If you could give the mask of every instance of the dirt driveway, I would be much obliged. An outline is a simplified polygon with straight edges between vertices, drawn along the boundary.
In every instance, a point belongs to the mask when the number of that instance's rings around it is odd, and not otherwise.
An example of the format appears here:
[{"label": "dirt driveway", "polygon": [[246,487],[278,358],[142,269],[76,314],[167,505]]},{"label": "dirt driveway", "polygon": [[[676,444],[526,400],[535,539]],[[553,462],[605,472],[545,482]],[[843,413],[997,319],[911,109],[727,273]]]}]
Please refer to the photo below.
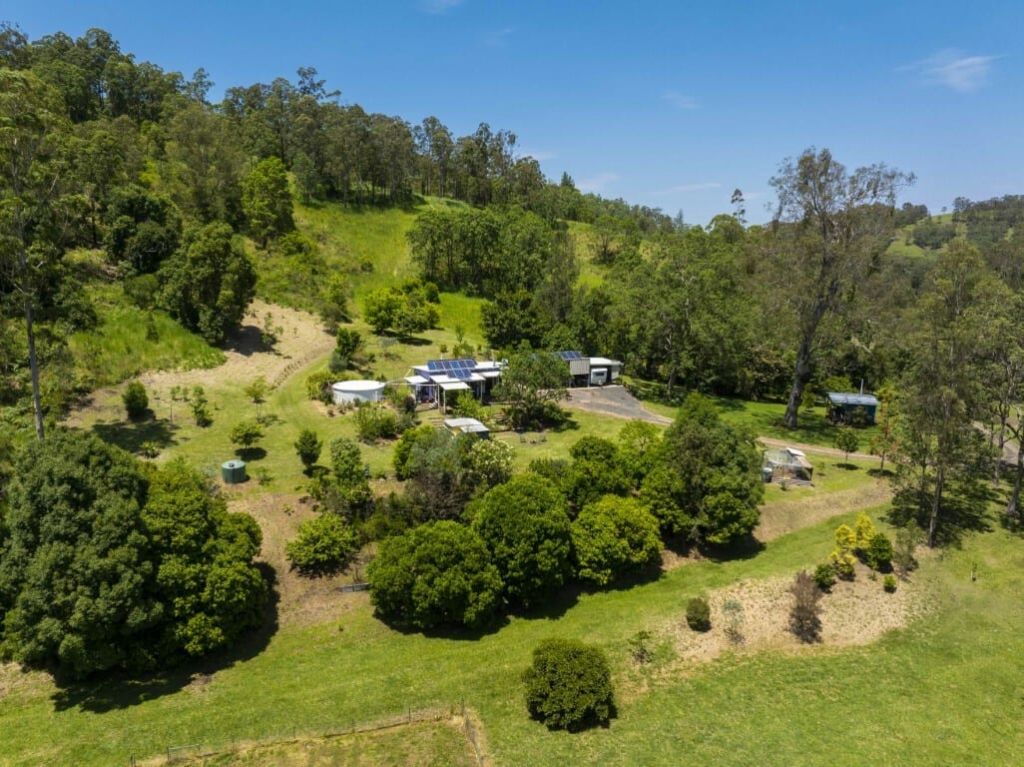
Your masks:
[{"label": "dirt driveway", "polygon": [[610,385],[605,387],[575,388],[569,390],[568,407],[590,412],[600,413],[631,420],[640,420],[662,425],[671,425],[671,419],[651,412],[621,385]]}]

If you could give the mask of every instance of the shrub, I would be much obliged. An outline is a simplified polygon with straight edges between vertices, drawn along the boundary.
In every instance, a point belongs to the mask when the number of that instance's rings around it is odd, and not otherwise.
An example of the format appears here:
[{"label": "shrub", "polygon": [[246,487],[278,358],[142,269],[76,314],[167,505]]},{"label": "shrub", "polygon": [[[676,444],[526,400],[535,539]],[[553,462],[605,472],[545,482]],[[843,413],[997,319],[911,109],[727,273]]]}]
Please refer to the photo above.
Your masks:
[{"label": "shrub", "polygon": [[800,571],[796,575],[790,590],[794,597],[794,602],[790,612],[789,625],[790,631],[805,643],[812,643],[819,642],[821,638],[820,601],[822,594],[815,581],[806,571]]},{"label": "shrub", "polygon": [[497,568],[491,563],[489,550],[476,532],[454,521],[438,521],[422,525],[402,534],[382,541],[377,556],[367,569],[367,577],[371,585],[371,599],[378,613],[386,620],[422,629],[443,625],[482,626],[492,621],[499,606],[503,585]]},{"label": "shrub", "polygon": [[894,593],[897,589],[897,578],[892,574],[887,574],[883,580],[883,588],[886,593]]},{"label": "shrub", "polygon": [[524,673],[527,708],[531,716],[551,729],[580,730],[588,726],[606,723],[614,714],[614,698],[609,665],[604,653],[598,648],[575,640],[550,639],[543,642],[534,650],[532,666]]},{"label": "shrub", "polygon": [[137,381],[132,381],[127,386],[122,395],[122,400],[129,418],[135,420],[142,418],[146,414],[149,405],[148,396],[145,388],[141,382]]},{"label": "shrub", "polygon": [[829,563],[822,563],[817,566],[814,572],[813,578],[818,588],[824,592],[828,592],[836,582],[836,574],[834,566]]},{"label": "shrub", "polygon": [[358,436],[361,441],[371,443],[381,439],[392,439],[398,436],[401,431],[397,414],[391,409],[379,404],[368,404],[357,407],[355,418]]},{"label": "shrub", "polygon": [[899,572],[905,575],[913,570],[918,566],[914,554],[916,547],[916,533],[910,528],[905,527],[897,530],[896,539],[892,560]]},{"label": "shrub", "polygon": [[340,571],[349,563],[353,555],[360,548],[357,534],[338,514],[324,513],[301,524],[296,538],[286,544],[287,557],[293,568],[305,574],[327,574]]},{"label": "shrub", "polygon": [[241,450],[246,450],[254,446],[263,436],[262,428],[257,420],[247,419],[236,424],[232,429],[230,433],[230,440],[234,444]]},{"label": "shrub", "polygon": [[585,507],[572,524],[572,538],[577,560],[577,574],[582,579],[600,585],[606,585],[621,575],[642,570],[658,561],[661,549],[657,520],[634,499],[606,496],[600,500]]},{"label": "shrub", "polygon": [[415,445],[420,442],[425,442],[433,435],[436,430],[434,426],[428,424],[424,424],[404,431],[395,446],[392,459],[397,478],[404,481],[410,477],[409,459]]},{"label": "shrub", "polygon": [[711,613],[709,604],[705,598],[696,597],[691,599],[687,602],[686,611],[686,622],[690,629],[694,631],[705,632],[711,629],[711,621],[710,619]]},{"label": "shrub", "polygon": [[883,533],[878,532],[871,538],[863,555],[866,564],[873,569],[879,572],[886,572],[890,570],[893,557],[893,545],[889,538]]},{"label": "shrub", "polygon": [[329,405],[332,401],[330,389],[330,384],[335,381],[336,376],[329,370],[323,370],[309,375],[306,380],[306,389],[307,397],[312,400],[317,400]]},{"label": "shrub", "polygon": [[854,536],[852,546],[853,550],[859,553],[865,553],[868,549],[877,532],[874,524],[869,516],[865,513],[859,513],[856,519],[853,531]]},{"label": "shrub", "polygon": [[298,456],[304,467],[304,471],[308,474],[319,458],[322,450],[322,442],[318,437],[316,433],[310,429],[303,429],[294,445]]},{"label": "shrub", "polygon": [[477,488],[487,489],[508,481],[512,476],[514,450],[510,445],[499,440],[481,439],[470,437],[468,450],[463,452],[461,461],[464,473],[464,481]]},{"label": "shrub", "polygon": [[835,535],[836,545],[830,555],[829,560],[837,577],[846,580],[852,580],[855,576],[855,569],[856,558],[854,554],[856,543],[856,535],[853,529],[844,524],[836,528]]},{"label": "shrub", "polygon": [[196,425],[202,427],[209,427],[213,422],[210,414],[208,402],[203,387],[196,385],[191,394],[190,406]]},{"label": "shrub", "polygon": [[850,452],[856,452],[859,446],[859,437],[852,427],[844,426],[838,429],[835,435],[834,442],[834,447],[843,452],[845,456],[845,460],[848,460]]},{"label": "shrub", "polygon": [[506,598],[512,603],[527,606],[535,603],[545,593],[561,585],[571,572],[571,547],[570,522],[566,512],[564,499],[551,482],[536,475],[522,474],[489,490],[477,504],[472,526],[487,546],[504,582]]}]

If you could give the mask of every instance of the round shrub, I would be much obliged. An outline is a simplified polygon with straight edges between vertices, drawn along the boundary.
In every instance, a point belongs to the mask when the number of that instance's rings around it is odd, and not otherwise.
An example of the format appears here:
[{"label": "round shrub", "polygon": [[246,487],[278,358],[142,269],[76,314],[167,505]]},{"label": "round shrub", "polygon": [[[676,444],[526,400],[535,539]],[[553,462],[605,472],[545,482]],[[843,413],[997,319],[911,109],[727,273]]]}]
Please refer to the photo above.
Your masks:
[{"label": "round shrub", "polygon": [[575,640],[549,639],[540,643],[533,653],[533,663],[524,674],[527,708],[531,716],[551,729],[580,730],[590,726],[606,723],[614,714],[614,698],[609,665],[602,650]]},{"label": "round shrub", "polygon": [[813,575],[813,579],[820,590],[827,593],[837,581],[835,567],[829,563],[822,563],[817,566]]},{"label": "round shrub", "polygon": [[351,557],[359,548],[359,541],[356,533],[340,515],[328,512],[300,524],[297,537],[286,544],[286,555],[293,568],[304,574],[327,574],[340,571],[351,561]]},{"label": "round shrub", "polygon": [[887,574],[883,580],[883,587],[886,593],[894,593],[897,589],[897,578],[892,574]]},{"label": "round shrub", "polygon": [[371,599],[379,614],[386,620],[423,629],[444,625],[482,626],[492,620],[499,605],[503,584],[486,546],[477,533],[463,525],[452,521],[438,521],[419,526],[406,533],[382,541],[376,558],[366,570],[371,587]]},{"label": "round shrub", "polygon": [[711,629],[710,611],[710,607],[706,599],[698,597],[689,600],[686,609],[686,621],[690,629],[694,631],[705,632]]},{"label": "round shrub", "polygon": [[141,382],[137,381],[132,381],[127,386],[122,395],[122,400],[129,418],[135,420],[142,418],[147,412],[149,405],[148,395],[145,388]]},{"label": "round shrub", "polygon": [[545,593],[563,584],[571,569],[571,547],[570,522],[565,509],[565,501],[553,483],[537,475],[523,474],[514,477],[506,483],[493,487],[479,502],[473,522],[473,527],[487,546],[504,582],[506,598],[511,602],[527,606],[533,604]]},{"label": "round shrub", "polygon": [[585,507],[572,524],[572,539],[577,561],[577,575],[583,580],[600,585],[606,585],[622,574],[639,571],[659,561],[661,546],[658,521],[634,499],[614,496],[607,496]]}]

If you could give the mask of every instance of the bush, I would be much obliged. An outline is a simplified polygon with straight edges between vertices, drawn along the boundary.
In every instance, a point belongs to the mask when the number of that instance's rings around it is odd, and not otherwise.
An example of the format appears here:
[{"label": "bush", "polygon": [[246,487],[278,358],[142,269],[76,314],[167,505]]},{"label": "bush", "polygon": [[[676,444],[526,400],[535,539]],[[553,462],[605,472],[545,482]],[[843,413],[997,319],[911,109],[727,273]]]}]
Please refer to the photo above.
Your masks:
[{"label": "bush", "polygon": [[367,578],[371,585],[371,599],[379,615],[390,622],[422,629],[445,625],[480,627],[492,621],[499,607],[503,586],[500,575],[485,544],[476,532],[454,521],[439,521],[422,525],[402,534],[382,541],[377,556],[367,569]]},{"label": "bush", "polygon": [[837,431],[834,440],[834,447],[844,453],[846,461],[849,459],[849,453],[856,452],[859,447],[859,437],[852,427],[846,426],[842,426]]},{"label": "bush", "polygon": [[306,392],[309,399],[323,402],[325,404],[330,404],[332,400],[330,385],[335,381],[336,377],[330,370],[323,370],[309,375],[306,380]]},{"label": "bush", "polygon": [[526,689],[526,704],[531,717],[543,723],[550,729],[580,730],[589,726],[607,723],[614,714],[614,698],[609,664],[602,650],[575,640],[549,639],[539,644],[533,653],[532,665],[524,674]]},{"label": "bush", "polygon": [[866,549],[863,554],[865,563],[874,570],[881,572],[888,572],[891,568],[891,564],[893,557],[893,545],[889,538],[883,533],[877,532],[870,540]]},{"label": "bush", "polygon": [[196,385],[192,391],[190,405],[196,425],[200,427],[207,427],[211,425],[213,421],[209,411],[209,405],[203,387]]},{"label": "bush", "polygon": [[829,563],[818,564],[814,572],[813,578],[820,591],[827,592],[836,584],[836,574],[834,566]]},{"label": "bush", "polygon": [[790,612],[789,626],[792,633],[805,643],[815,643],[821,640],[820,601],[822,594],[815,581],[806,571],[800,571],[796,576],[790,590],[794,597],[794,603]]},{"label": "bush", "polygon": [[657,520],[634,499],[608,496],[585,507],[572,524],[572,537],[577,563],[577,575],[582,579],[600,585],[606,585],[621,575],[642,570],[659,561],[661,548]]},{"label": "bush", "polygon": [[322,442],[318,437],[316,433],[310,429],[303,429],[294,445],[298,456],[304,467],[304,471],[308,474],[319,458],[322,450]]},{"label": "bush", "polygon": [[894,593],[897,589],[897,578],[892,574],[887,574],[883,580],[883,588],[886,593]]},{"label": "bush", "polygon": [[230,440],[234,444],[242,451],[247,450],[255,445],[263,436],[262,428],[257,420],[248,419],[240,422],[233,427],[230,433]]},{"label": "bush", "polygon": [[686,607],[686,622],[690,629],[694,631],[703,632],[710,630],[711,626],[711,621],[710,619],[711,613],[709,604],[705,598],[696,597],[689,600]]},{"label": "bush", "polygon": [[305,574],[327,574],[337,572],[345,568],[359,548],[359,542],[357,534],[338,514],[325,513],[300,524],[297,537],[286,544],[287,557],[293,568]]},{"label": "bush", "polygon": [[397,478],[404,481],[410,477],[410,470],[409,461],[412,451],[416,444],[425,442],[430,439],[436,430],[434,426],[427,424],[422,425],[406,430],[401,436],[395,446],[392,459]]},{"label": "bush", "polygon": [[829,560],[837,577],[846,580],[853,580],[855,576],[855,570],[856,558],[854,554],[856,547],[856,535],[854,529],[843,523],[836,529],[835,534],[836,545],[830,555]]},{"label": "bush", "polygon": [[136,420],[141,418],[146,414],[149,405],[148,396],[145,388],[141,382],[137,381],[132,381],[127,386],[122,395],[122,400],[126,410],[127,416],[132,420]]},{"label": "bush", "polygon": [[512,603],[527,606],[535,604],[542,595],[563,584],[571,570],[571,549],[570,522],[566,512],[564,499],[551,482],[536,475],[522,474],[489,490],[477,504],[472,526],[487,546],[504,582],[506,598]]},{"label": "bush", "polygon": [[357,407],[355,418],[359,439],[364,442],[371,443],[381,439],[394,439],[402,431],[397,414],[388,407],[378,404],[366,404]]}]

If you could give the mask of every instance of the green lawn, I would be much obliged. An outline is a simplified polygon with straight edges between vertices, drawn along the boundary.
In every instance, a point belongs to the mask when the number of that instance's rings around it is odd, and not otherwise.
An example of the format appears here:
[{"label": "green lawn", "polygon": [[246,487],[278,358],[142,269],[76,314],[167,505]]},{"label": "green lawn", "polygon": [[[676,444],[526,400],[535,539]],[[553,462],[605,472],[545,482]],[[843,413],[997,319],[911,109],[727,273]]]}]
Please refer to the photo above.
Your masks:
[{"label": "green lawn", "polygon": [[[479,637],[449,638],[399,633],[378,622],[361,599],[334,624],[282,628],[262,651],[219,671],[201,691],[180,688],[188,673],[149,683],[101,683],[61,696],[42,673],[15,681],[0,702],[0,728],[14,736],[0,739],[0,763],[15,765],[73,762],[83,766],[127,763],[127,756],[159,753],[169,745],[265,737],[269,733],[315,731],[419,707],[452,705],[462,699],[480,713],[496,765],[674,765],[682,763],[736,765],[781,764],[1013,765],[1024,759],[1024,734],[1019,727],[1024,666],[1017,662],[1024,619],[1021,541],[1000,531],[969,538],[962,549],[926,558],[916,577],[933,583],[937,608],[916,623],[866,647],[733,656],[662,677],[652,668],[647,691],[624,697],[612,726],[580,734],[551,733],[526,717],[519,678],[536,643],[548,636],[578,637],[607,649],[619,682],[634,676],[625,641],[637,631],[681,620],[686,597],[740,580],[783,574],[820,562],[830,548],[834,520],[771,541],[757,557],[724,562],[706,561],[671,570],[654,582],[581,596],[538,617],[514,617],[504,627]],[[971,566],[978,566],[978,581],[970,581]]]}]

